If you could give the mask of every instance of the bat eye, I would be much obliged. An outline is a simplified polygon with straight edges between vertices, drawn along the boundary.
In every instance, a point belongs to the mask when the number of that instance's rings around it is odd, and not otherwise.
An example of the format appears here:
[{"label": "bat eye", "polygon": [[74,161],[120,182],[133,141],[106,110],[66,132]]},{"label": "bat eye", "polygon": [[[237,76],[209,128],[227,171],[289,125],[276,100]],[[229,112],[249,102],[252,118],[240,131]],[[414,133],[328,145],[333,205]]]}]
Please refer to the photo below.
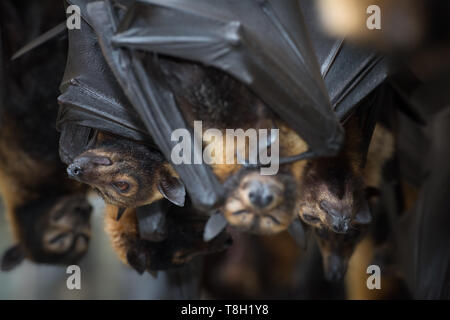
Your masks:
[{"label": "bat eye", "polygon": [[321,220],[317,217],[310,214],[303,214],[303,217],[306,222],[311,223],[316,223],[320,221]]},{"label": "bat eye", "polygon": [[113,185],[119,192],[124,193],[128,191],[130,187],[129,183],[128,183],[124,181],[116,181],[118,182],[114,182]]}]

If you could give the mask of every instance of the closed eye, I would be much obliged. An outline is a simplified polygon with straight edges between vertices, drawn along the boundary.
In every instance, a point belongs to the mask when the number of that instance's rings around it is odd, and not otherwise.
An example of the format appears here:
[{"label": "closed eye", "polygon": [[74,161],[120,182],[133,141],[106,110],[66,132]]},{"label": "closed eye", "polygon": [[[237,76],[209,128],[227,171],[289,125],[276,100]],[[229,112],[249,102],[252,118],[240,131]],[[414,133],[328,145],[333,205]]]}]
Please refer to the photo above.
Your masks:
[{"label": "closed eye", "polygon": [[68,233],[62,233],[56,236],[49,240],[51,241],[48,241],[52,244],[54,244],[65,238],[70,234]]},{"label": "closed eye", "polygon": [[319,218],[310,214],[303,214],[303,217],[306,222],[313,223],[319,222],[320,220]]},{"label": "closed eye", "polygon": [[240,210],[235,212],[231,213],[234,215],[248,214],[247,213],[249,212],[246,210]]}]

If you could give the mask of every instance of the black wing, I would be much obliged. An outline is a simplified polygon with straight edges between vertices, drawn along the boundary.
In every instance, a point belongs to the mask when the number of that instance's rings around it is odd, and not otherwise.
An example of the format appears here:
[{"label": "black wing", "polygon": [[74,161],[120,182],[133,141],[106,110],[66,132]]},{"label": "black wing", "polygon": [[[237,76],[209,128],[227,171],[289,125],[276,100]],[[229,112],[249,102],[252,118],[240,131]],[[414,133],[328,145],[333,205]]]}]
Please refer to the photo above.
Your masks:
[{"label": "black wing", "polygon": [[296,0],[276,1],[205,1],[150,0],[152,1],[137,1],[127,12],[118,24],[117,31],[111,34],[111,43],[122,48],[148,51],[198,62],[221,69],[248,86],[276,113],[306,140],[313,154],[317,156],[333,155],[339,150],[343,135],[342,129],[331,109],[327,93],[303,20],[301,11]]}]

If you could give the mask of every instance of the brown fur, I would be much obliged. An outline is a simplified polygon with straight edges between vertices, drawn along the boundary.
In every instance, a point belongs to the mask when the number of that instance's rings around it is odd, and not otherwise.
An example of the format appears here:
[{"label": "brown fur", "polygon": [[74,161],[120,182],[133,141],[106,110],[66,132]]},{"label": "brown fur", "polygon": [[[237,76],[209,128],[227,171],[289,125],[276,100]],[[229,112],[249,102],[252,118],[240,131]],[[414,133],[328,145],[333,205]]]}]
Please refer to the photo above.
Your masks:
[{"label": "brown fur", "polygon": [[113,249],[116,253],[118,257],[124,264],[128,264],[127,255],[128,247],[133,244],[133,239],[139,239],[136,214],[134,209],[126,209],[122,217],[119,221],[116,220],[117,214],[119,208],[112,205],[106,204],[105,211],[105,230],[109,237]]},{"label": "brown fur", "polygon": [[[286,230],[289,226],[295,216],[295,200],[298,196],[298,186],[296,182],[300,180],[307,161],[298,161],[290,164],[282,165],[276,175],[270,176],[261,176],[258,171],[242,169],[239,171],[236,169],[232,171],[233,175],[227,177],[228,179],[225,185],[228,191],[228,193],[223,210],[224,216],[230,224],[240,230],[263,234],[274,234]],[[280,153],[280,157],[289,157],[307,151],[307,144],[293,131],[286,126],[280,121],[276,121],[277,128],[279,129]],[[250,202],[249,197],[250,191],[248,186],[257,181],[271,189],[274,199],[270,205],[262,210],[256,207]],[[220,167],[222,165],[217,165],[213,168]]]},{"label": "brown fur", "polygon": [[[225,141],[231,137],[227,136],[226,129],[266,129],[279,128],[280,156],[283,157],[298,154],[307,150],[307,145],[300,137],[291,130],[250,90],[246,86],[227,74],[218,70],[166,57],[160,57],[158,64],[162,77],[173,92],[177,102],[188,124],[193,126],[194,121],[202,121],[204,130],[214,128],[221,131],[224,140],[220,142],[223,147],[220,151],[217,142],[206,143],[205,147],[215,146],[215,150],[220,153],[215,155],[215,159],[225,163]],[[268,177],[263,177],[253,172],[246,174],[237,162],[237,151],[242,155],[246,155],[248,151],[248,146],[244,141],[244,145],[237,145],[234,151],[234,164],[212,164],[213,171],[222,183],[226,182],[228,193],[223,209],[227,220],[233,226],[241,230],[267,234],[276,233],[286,229],[296,214],[291,204],[296,197],[296,188],[292,186],[295,180],[301,176],[305,161],[283,166],[279,175]],[[244,190],[249,179],[262,184],[265,188],[278,190],[275,195],[277,207],[272,206],[261,212],[254,206],[249,205],[248,198],[248,190]],[[242,214],[238,217],[232,213],[240,210],[246,210],[247,214]]]},{"label": "brown fur", "polygon": [[[134,208],[152,203],[163,198],[159,188],[164,180],[172,177],[177,180],[177,175],[159,151],[151,147],[126,139],[104,133],[100,133],[94,146],[77,157],[68,168],[69,175],[77,180],[90,185],[97,191],[108,204],[126,208]],[[82,171],[79,175],[75,175],[70,171],[75,167]],[[127,184],[127,190],[122,190],[117,187],[118,183]]]},{"label": "brown fur", "polygon": [[345,232],[357,221],[359,210],[366,210],[363,205],[366,205],[361,163],[362,159],[360,148],[360,132],[354,118],[346,127],[346,140],[343,148],[337,157],[311,160],[307,165],[303,175],[300,181],[299,214],[300,218],[306,223],[316,228],[321,228],[332,229],[336,232]]}]

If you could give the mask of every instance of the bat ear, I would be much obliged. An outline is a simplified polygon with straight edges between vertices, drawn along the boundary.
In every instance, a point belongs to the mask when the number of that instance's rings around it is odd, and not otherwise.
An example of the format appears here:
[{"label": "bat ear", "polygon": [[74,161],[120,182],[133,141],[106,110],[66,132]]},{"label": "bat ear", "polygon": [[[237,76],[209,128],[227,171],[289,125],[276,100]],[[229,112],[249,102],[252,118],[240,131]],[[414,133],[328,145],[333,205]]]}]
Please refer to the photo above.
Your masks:
[{"label": "bat ear", "polygon": [[165,198],[171,202],[178,206],[183,207],[185,202],[186,192],[185,187],[182,181],[178,178],[172,176],[168,174],[162,174],[162,175],[158,183],[158,189]]},{"label": "bat ear", "polygon": [[354,221],[356,224],[365,225],[369,224],[372,220],[372,218],[369,206],[367,202],[368,201],[364,201],[358,212],[357,212],[355,216]]},{"label": "bat ear", "polygon": [[15,245],[7,250],[4,254],[1,260],[1,270],[4,271],[10,271],[17,267],[17,266],[21,264],[25,257],[25,254],[23,250],[19,245]]}]

